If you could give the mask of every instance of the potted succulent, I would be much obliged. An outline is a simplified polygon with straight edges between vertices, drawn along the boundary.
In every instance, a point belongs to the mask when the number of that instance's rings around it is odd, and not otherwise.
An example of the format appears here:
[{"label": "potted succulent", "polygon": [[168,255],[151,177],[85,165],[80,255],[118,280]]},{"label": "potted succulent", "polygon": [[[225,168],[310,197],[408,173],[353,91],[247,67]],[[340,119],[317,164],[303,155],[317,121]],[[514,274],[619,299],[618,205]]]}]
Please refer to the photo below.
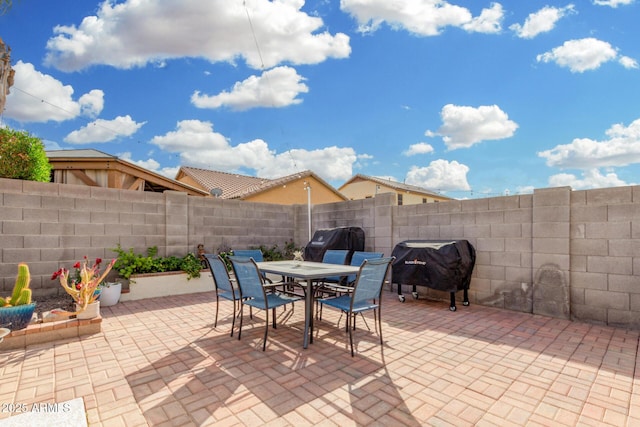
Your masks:
[{"label": "potted succulent", "polygon": [[31,301],[32,292],[29,287],[31,278],[28,266],[25,262],[18,265],[18,273],[11,297],[4,298],[0,297],[0,326],[13,330],[23,329],[31,322],[36,304]]},{"label": "potted succulent", "polygon": [[72,312],[57,310],[52,311],[55,313],[69,316],[74,315],[78,318],[91,318],[99,316],[99,311],[100,303],[98,300],[100,293],[99,285],[103,282],[116,260],[112,260],[101,274],[99,270],[102,261],[99,257],[91,267],[86,256],[82,262],[77,262],[74,266],[75,272],[72,276],[69,270],[62,268],[55,272],[52,276],[52,280],[59,279],[60,283],[65,291],[72,297],[76,305],[76,311]]}]

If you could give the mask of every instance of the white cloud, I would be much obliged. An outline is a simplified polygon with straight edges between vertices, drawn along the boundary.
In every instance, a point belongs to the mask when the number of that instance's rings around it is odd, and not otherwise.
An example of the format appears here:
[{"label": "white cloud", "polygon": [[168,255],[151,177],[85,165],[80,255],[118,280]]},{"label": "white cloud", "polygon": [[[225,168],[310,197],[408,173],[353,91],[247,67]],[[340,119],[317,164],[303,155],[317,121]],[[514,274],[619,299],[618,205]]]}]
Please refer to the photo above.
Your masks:
[{"label": "white cloud", "polygon": [[344,181],[352,177],[353,173],[353,165],[357,162],[358,158],[354,149],[349,147],[343,147],[332,146],[314,150],[298,149],[293,149],[276,155],[271,161],[264,162],[255,168],[259,176],[263,176],[271,178],[276,178],[288,174],[283,172],[293,173],[298,170],[312,170],[324,179],[328,181]]},{"label": "white cloud", "polygon": [[[537,62],[554,62],[560,66],[569,68],[571,72],[577,72],[581,73],[588,70],[593,70],[598,68],[604,63],[614,60],[618,57],[618,51],[608,43],[594,38],[586,38],[582,39],[566,41],[563,45],[555,48],[548,52],[537,56]],[[619,60],[621,64],[627,68],[637,68],[637,63],[631,58],[623,56]]]},{"label": "white cloud", "polygon": [[474,18],[469,22],[463,25],[464,29],[469,32],[486,33],[499,33],[501,30],[501,26],[504,15],[503,7],[498,3],[493,3],[490,8],[484,8],[479,16]]},{"label": "white cloud", "polygon": [[638,62],[634,59],[627,56],[621,56],[618,61],[624,68],[631,69],[635,69],[639,68]]},{"label": "white cloud", "polygon": [[484,140],[504,139],[513,136],[518,126],[514,121],[509,120],[508,115],[496,105],[475,107],[447,104],[441,110],[442,125],[437,132],[428,131],[424,134],[430,137],[441,136],[449,150],[469,147]]},{"label": "white cloud", "polygon": [[95,89],[81,96],[78,101],[73,100],[74,89],[69,85],[63,85],[60,81],[49,75],[38,72],[32,64],[19,61],[12,67],[15,71],[15,80],[11,92],[7,97],[4,115],[21,122],[44,122],[51,121],[60,122],[73,119],[83,114],[93,117],[102,111],[104,94],[102,90]]},{"label": "white cloud", "polygon": [[636,184],[627,183],[617,177],[616,173],[610,172],[603,176],[598,169],[590,169],[582,172],[582,178],[576,177],[575,175],[563,173],[551,176],[549,179],[549,184],[551,187],[570,186],[574,189],[586,189],[597,188],[616,187],[630,185],[634,185]]},{"label": "white cloud", "polygon": [[121,160],[125,160],[138,166],[154,172],[164,176],[171,179],[175,179],[180,168],[181,167],[170,167],[160,168],[160,163],[155,160],[150,158],[143,161],[139,160],[137,161],[132,159],[132,152],[125,152],[117,154]]},{"label": "white cloud", "polygon": [[81,106],[81,111],[82,115],[90,117],[97,117],[102,111],[104,107],[104,93],[102,90],[94,89],[88,93],[83,95],[79,98],[79,102]]},{"label": "white cloud", "polygon": [[308,87],[302,82],[304,78],[298,74],[294,68],[284,66],[275,68],[265,72],[260,76],[252,76],[241,82],[236,83],[231,91],[224,91],[215,96],[201,95],[198,90],[191,96],[191,101],[197,108],[213,108],[228,107],[233,110],[242,111],[258,107],[284,107],[301,103],[301,99],[297,98],[299,94],[308,92]]},{"label": "white cloud", "polygon": [[548,32],[555,28],[557,21],[568,14],[576,12],[573,4],[569,4],[568,6],[561,8],[546,6],[541,9],[537,12],[530,14],[522,25],[518,24],[512,24],[509,28],[515,32],[518,37],[528,39],[533,38],[539,34],[544,32]]},{"label": "white cloud", "polygon": [[239,58],[244,58],[248,65],[256,69],[269,68],[283,62],[298,64],[313,64],[322,62],[329,58],[347,58],[350,54],[349,37],[341,32],[335,35],[320,31],[324,24],[321,18],[311,16],[300,10],[305,2],[297,0],[249,0],[245,2],[222,0],[170,0],[161,2],[132,0],[116,3],[106,0],[100,6],[96,16],[86,16],[79,25],[59,26],[54,27],[54,36],[48,40],[45,63],[64,71],[76,71],[99,63],[126,69],[151,64],[165,64],[168,59],[187,57],[204,58],[212,62],[234,62]]},{"label": "white cloud", "polygon": [[431,162],[427,167],[412,166],[407,174],[405,183],[418,186],[435,191],[451,191],[470,190],[471,188],[467,181],[467,175],[469,167],[456,161],[449,162],[443,159],[439,159]]},{"label": "white cloud", "polygon": [[636,119],[627,128],[620,124],[614,125],[605,132],[610,139],[603,141],[597,141],[586,138],[576,138],[569,144],[559,145],[549,150],[539,152],[538,156],[546,159],[546,164],[552,167],[586,169],[611,166],[624,166],[640,162],[640,119]]},{"label": "white cloud", "polygon": [[433,152],[434,151],[433,147],[429,144],[424,142],[419,142],[421,143],[413,144],[411,145],[408,150],[403,151],[403,155],[407,156],[411,156],[421,154],[428,154]]},{"label": "white cloud", "polygon": [[633,0],[594,0],[593,3],[597,5],[608,6],[615,8],[616,8],[620,5],[627,5],[631,4],[635,1]]},{"label": "white cloud", "polygon": [[76,144],[103,143],[112,141],[120,137],[130,136],[147,122],[138,123],[133,120],[129,115],[125,116],[119,116],[112,120],[97,119],[78,130],[70,132],[64,139],[65,142]]},{"label": "white cloud", "polygon": [[443,29],[449,26],[462,28],[470,32],[496,33],[501,30],[501,22],[504,14],[501,5],[494,2],[491,7],[483,10],[479,16],[474,18],[468,9],[440,0],[341,0],[341,7],[343,11],[352,15],[358,21],[360,32],[374,32],[385,22],[393,29],[402,29],[421,36],[434,36],[440,34]]},{"label": "white cloud", "polygon": [[233,172],[244,168],[254,170],[257,176],[267,178],[278,178],[302,170],[310,169],[327,181],[345,180],[351,177],[353,165],[357,159],[355,151],[351,148],[340,148],[334,146],[316,150],[293,149],[279,154],[269,148],[265,141],[258,139],[232,146],[222,134],[214,132],[212,123],[195,120],[185,120],[177,123],[177,129],[162,136],[155,136],[151,142],[166,151],[180,154],[182,164],[209,169]]}]

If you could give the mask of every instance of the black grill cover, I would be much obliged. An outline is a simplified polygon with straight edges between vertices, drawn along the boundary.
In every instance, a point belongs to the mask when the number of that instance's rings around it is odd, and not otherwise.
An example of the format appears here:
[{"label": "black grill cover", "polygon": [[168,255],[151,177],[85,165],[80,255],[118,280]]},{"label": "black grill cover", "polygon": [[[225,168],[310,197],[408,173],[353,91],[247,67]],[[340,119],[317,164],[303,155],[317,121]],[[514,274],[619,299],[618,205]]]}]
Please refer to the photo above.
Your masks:
[{"label": "black grill cover", "polygon": [[[365,237],[364,230],[358,227],[341,227],[330,229],[322,229],[315,231],[311,241],[306,246],[304,252],[304,260],[311,261],[321,262],[327,249],[335,249],[350,250],[351,254],[355,251],[363,251],[365,244]],[[350,262],[350,256],[347,256],[347,263]]]},{"label": "black grill cover", "polygon": [[472,272],[475,262],[475,248],[466,240],[408,240],[395,245],[392,255],[396,257],[392,265],[392,283],[425,286],[433,289],[451,292],[468,289],[470,284]]}]

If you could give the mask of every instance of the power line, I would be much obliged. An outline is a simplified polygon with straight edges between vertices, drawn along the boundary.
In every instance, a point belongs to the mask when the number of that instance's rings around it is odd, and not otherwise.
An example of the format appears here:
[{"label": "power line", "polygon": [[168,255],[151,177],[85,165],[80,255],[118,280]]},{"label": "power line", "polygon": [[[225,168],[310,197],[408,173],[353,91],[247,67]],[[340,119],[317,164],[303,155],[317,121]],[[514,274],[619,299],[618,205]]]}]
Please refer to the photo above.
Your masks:
[{"label": "power line", "polygon": [[[274,92],[268,75],[264,72],[265,70],[264,62],[262,54],[255,31],[250,15],[249,11],[246,5],[246,1],[243,1],[243,5],[245,10],[252,35],[258,54],[260,61],[260,67],[262,74],[271,93],[274,94]],[[293,163],[294,169],[297,172],[299,172],[298,168],[297,163],[291,152],[291,149],[287,143],[285,147]],[[272,108],[277,108],[273,101],[273,97],[271,102]],[[281,124],[280,129],[282,135],[284,135],[284,131]]]},{"label": "power line", "polygon": [[91,121],[84,117],[76,115],[76,113],[68,110],[58,105],[52,103],[48,101],[19,88],[14,85],[11,89],[16,90],[41,102],[66,113],[70,115],[70,119],[79,118],[83,119],[89,124],[99,127],[108,131],[116,136],[122,136],[122,134],[114,130],[95,121]]}]

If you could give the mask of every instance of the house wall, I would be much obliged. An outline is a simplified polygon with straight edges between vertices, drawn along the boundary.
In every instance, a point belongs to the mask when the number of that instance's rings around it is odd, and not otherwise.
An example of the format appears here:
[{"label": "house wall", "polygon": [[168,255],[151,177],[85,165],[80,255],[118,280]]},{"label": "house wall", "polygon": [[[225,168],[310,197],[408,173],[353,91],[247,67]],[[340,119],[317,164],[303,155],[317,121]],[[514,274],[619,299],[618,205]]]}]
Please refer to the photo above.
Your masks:
[{"label": "house wall", "polygon": [[244,201],[263,203],[275,203],[288,205],[299,204],[307,204],[308,196],[305,182],[308,182],[311,187],[311,194],[312,204],[320,204],[336,202],[343,200],[337,193],[311,176],[310,176],[284,184],[286,185],[277,186],[248,197]]},{"label": "house wall", "polygon": [[[533,194],[402,206],[395,206],[394,194],[379,194],[376,198],[318,205],[312,207],[312,230],[342,226],[359,226],[365,230],[366,248],[390,255],[396,243],[411,239],[467,239],[475,247],[477,256],[469,293],[471,303],[551,316],[640,329],[640,186],[594,190],[573,191],[568,187],[535,190]],[[179,192],[152,193],[81,186],[0,179],[0,285],[4,295],[12,288],[18,262],[29,262],[35,295],[59,292],[59,285],[49,278],[61,266],[69,266],[84,256],[108,259],[115,255],[110,249],[120,243],[123,248],[143,252],[150,246],[158,246],[161,255],[179,255],[196,251],[197,244],[204,243],[207,252],[263,245],[281,245],[291,240],[300,247],[309,241],[307,204],[288,206],[189,196]],[[418,286],[419,295],[447,300],[449,295]]]},{"label": "house wall", "polygon": [[442,200],[449,200],[444,198],[438,198],[431,195],[414,192],[401,191],[395,188],[371,181],[363,180],[356,180],[341,187],[339,191],[343,193],[347,197],[354,200],[359,199],[372,198],[382,194],[390,192],[396,194],[396,200],[395,204],[397,204],[397,195],[402,193],[403,199],[403,205],[418,204],[422,204],[425,198],[427,203],[438,202]]}]

